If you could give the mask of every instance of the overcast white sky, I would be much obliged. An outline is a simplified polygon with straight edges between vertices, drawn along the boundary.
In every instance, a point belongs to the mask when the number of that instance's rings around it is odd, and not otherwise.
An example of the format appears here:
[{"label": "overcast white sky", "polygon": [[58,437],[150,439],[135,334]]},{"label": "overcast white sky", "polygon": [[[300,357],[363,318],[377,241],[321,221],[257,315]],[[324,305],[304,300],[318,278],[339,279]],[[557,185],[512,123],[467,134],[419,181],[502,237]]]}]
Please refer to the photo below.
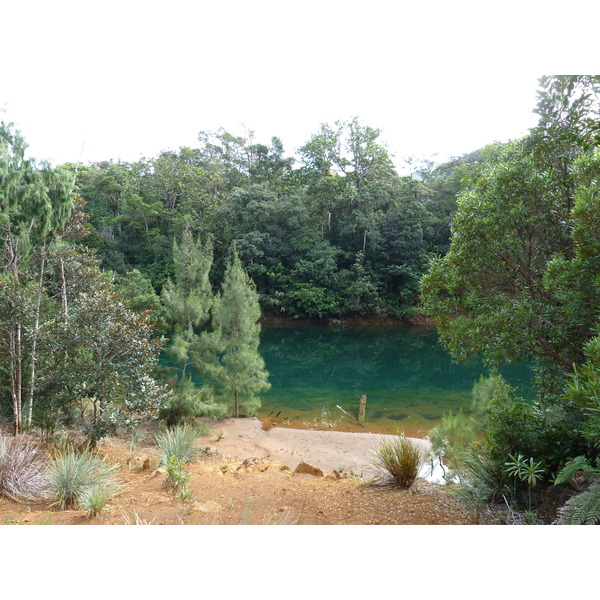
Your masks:
[{"label": "overcast white sky", "polygon": [[[577,1],[568,4],[546,1],[489,3],[465,1],[364,2],[325,0],[300,2],[287,0],[149,1],[22,0],[2,9],[2,67],[0,71],[0,117],[16,123],[30,145],[30,155],[59,163],[69,161],[128,160],[155,156],[162,150],[197,145],[197,132],[223,127],[235,134],[253,129],[257,141],[268,143],[272,135],[279,136],[290,154],[318,131],[320,123],[357,116],[363,124],[383,129],[383,137],[401,169],[404,157],[436,155],[438,161],[476,149],[495,140],[507,140],[522,135],[537,122],[533,110],[538,77],[544,73],[581,72],[592,65],[580,61],[582,57],[596,58],[595,18],[583,16]],[[577,45],[576,61],[569,56],[570,34]]]}]

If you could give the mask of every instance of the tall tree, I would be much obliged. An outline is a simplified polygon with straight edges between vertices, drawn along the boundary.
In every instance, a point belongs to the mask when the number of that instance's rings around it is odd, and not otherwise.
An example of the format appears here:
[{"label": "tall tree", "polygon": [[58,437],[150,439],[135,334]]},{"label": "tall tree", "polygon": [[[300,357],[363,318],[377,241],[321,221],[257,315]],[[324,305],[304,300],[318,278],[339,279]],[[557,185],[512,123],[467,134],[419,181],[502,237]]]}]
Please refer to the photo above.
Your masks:
[{"label": "tall tree", "polygon": [[171,313],[174,330],[172,342],[168,351],[182,366],[181,378],[185,378],[190,359],[190,349],[197,341],[199,331],[209,320],[213,297],[209,276],[213,258],[212,241],[208,240],[204,245],[199,238],[195,240],[190,230],[185,230],[180,244],[176,240],[173,245],[173,252],[175,279],[167,281],[162,293],[163,301]]},{"label": "tall tree", "polygon": [[[0,270],[4,278],[3,293],[12,295],[12,299],[5,296],[7,304],[14,304],[14,299],[21,298],[16,304],[23,308],[5,314],[2,330],[4,334],[3,344],[9,354],[11,363],[11,393],[14,419],[13,426],[15,435],[21,433],[23,424],[22,404],[28,388],[29,390],[30,415],[33,402],[33,389],[36,371],[39,317],[42,298],[46,250],[48,242],[65,223],[72,209],[71,186],[66,174],[45,164],[39,165],[32,159],[26,157],[27,145],[19,132],[13,130],[12,125],[1,122],[0,127],[0,236],[4,246],[0,254]],[[25,263],[36,251],[41,254],[40,269],[37,277],[27,270]],[[23,303],[26,298],[34,298],[31,310],[26,309],[30,302]],[[37,292],[32,296],[29,289],[37,284]],[[30,360],[30,373],[26,373],[26,360]]]},{"label": "tall tree", "polygon": [[204,333],[198,349],[206,357],[211,357],[202,361],[204,374],[215,381],[223,393],[234,397],[234,417],[240,417],[240,401],[248,414],[253,414],[260,405],[260,401],[256,394],[269,388],[268,377],[263,360],[259,353],[261,312],[254,284],[242,266],[236,250],[226,270],[221,293],[216,299],[212,311],[212,325],[213,331]]}]

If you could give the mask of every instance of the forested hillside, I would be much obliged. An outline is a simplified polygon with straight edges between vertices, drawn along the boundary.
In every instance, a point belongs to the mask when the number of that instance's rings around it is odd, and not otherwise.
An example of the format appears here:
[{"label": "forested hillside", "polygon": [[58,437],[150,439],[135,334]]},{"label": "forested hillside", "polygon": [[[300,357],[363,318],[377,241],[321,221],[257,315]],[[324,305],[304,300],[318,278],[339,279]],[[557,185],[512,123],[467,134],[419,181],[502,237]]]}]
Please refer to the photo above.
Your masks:
[{"label": "forested hillside", "polygon": [[197,148],[182,148],[134,163],[107,161],[77,168],[76,191],[85,201],[94,231],[83,243],[96,249],[104,267],[123,276],[134,269],[150,281],[158,294],[169,277],[173,276],[172,244],[186,230],[214,243],[214,260],[211,279],[216,287],[221,283],[227,260],[235,247],[246,270],[257,285],[262,308],[286,317],[336,318],[345,315],[385,314],[400,317],[409,316],[418,302],[419,280],[432,257],[445,254],[464,165],[477,159],[479,153],[436,167],[426,161],[415,167],[413,176],[398,176],[387,148],[379,141],[380,131],[355,120],[323,125],[297,153],[299,158],[288,156],[279,137],[265,144],[255,141],[251,132],[239,137],[225,131],[199,132]]}]

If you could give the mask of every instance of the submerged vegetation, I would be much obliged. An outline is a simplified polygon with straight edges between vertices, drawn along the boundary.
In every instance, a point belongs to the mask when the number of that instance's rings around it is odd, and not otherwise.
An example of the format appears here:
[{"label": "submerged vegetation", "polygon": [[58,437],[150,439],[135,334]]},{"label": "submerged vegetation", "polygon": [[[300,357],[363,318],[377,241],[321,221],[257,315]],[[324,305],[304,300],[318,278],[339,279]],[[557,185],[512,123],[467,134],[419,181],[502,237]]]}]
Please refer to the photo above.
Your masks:
[{"label": "submerged vegetation", "polygon": [[[523,139],[493,144],[439,166],[423,160],[408,177],[399,176],[377,130],[356,120],[323,125],[298,151],[297,158],[287,157],[279,137],[266,144],[222,130],[198,134],[198,148],[183,148],[133,163],[113,162],[53,167],[26,157],[26,142],[11,124],[0,124],[0,394],[0,419],[12,428],[14,442],[0,435],[0,493],[29,502],[53,492],[60,507],[81,506],[91,517],[101,511],[117,489],[111,470],[92,451],[102,437],[149,420],[164,420],[168,428],[159,439],[171,487],[185,499],[188,492],[184,465],[198,432],[198,418],[254,415],[270,382],[259,348],[260,318],[267,311],[281,318],[335,321],[357,315],[434,319],[445,347],[458,362],[481,354],[493,372],[475,385],[473,413],[447,414],[430,435],[433,453],[478,516],[486,503],[499,502],[527,513],[526,523],[543,519],[542,498],[559,485],[572,485],[573,468],[586,473],[587,486],[557,511],[561,524],[598,522],[598,457],[600,442],[600,203],[597,186],[600,169],[600,76],[554,76],[541,78],[537,109],[539,124]],[[421,457],[402,435],[396,443],[377,449],[379,460],[397,484],[410,488]],[[24,441],[25,430],[47,440],[63,428],[84,435],[89,452],[64,451],[47,466],[35,446]],[[535,400],[521,398],[494,369],[523,358],[535,362]],[[177,368],[167,373],[158,369],[158,357],[166,342]],[[203,379],[200,388],[193,383],[192,371]]]}]

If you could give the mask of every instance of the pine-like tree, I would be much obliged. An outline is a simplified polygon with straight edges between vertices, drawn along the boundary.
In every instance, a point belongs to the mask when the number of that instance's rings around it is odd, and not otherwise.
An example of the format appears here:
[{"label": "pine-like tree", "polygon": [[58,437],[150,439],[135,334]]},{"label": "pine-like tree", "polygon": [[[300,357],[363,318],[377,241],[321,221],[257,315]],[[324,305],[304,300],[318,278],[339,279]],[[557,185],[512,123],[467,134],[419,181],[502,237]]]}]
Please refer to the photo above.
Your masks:
[{"label": "pine-like tree", "polygon": [[197,342],[198,332],[209,320],[213,297],[209,276],[213,260],[213,248],[210,238],[204,245],[200,239],[195,239],[189,230],[185,230],[180,244],[174,241],[173,252],[175,277],[174,281],[169,279],[163,289],[162,296],[163,301],[171,313],[174,330],[173,338],[168,351],[176,361],[182,364],[182,380],[185,376],[187,367],[190,363],[190,349]]},{"label": "pine-like tree", "polygon": [[234,417],[240,417],[240,400],[247,414],[253,414],[260,405],[260,399],[255,395],[261,391],[269,389],[268,376],[264,362],[259,352],[260,322],[261,311],[255,285],[242,266],[236,250],[225,272],[221,293],[215,300],[212,312],[212,331],[203,333],[200,348],[205,358],[203,362],[203,374],[214,380],[220,390],[234,400]]}]

